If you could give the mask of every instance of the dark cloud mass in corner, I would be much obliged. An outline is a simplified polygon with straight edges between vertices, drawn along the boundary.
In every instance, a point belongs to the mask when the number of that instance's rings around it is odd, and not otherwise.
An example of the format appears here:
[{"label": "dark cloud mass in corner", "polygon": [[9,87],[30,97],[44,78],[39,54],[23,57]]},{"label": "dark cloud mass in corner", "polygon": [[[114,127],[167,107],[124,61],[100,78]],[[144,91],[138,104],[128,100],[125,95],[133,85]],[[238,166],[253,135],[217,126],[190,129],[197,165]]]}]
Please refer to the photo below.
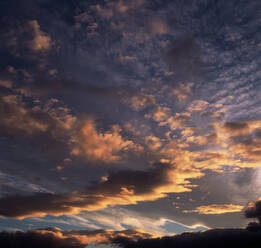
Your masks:
[{"label": "dark cloud mass in corner", "polygon": [[[169,0],[26,0],[1,0],[0,5],[0,233],[0,247],[76,247],[93,246],[92,242],[110,246],[113,240],[121,242],[122,247],[189,247],[192,243],[197,247],[199,243],[209,247],[244,246],[248,242],[252,248],[259,242],[260,226],[260,200],[261,192],[261,72],[261,2],[257,0],[248,1],[242,0],[205,0],[191,1]],[[187,231],[200,233],[186,233],[174,236]]]}]

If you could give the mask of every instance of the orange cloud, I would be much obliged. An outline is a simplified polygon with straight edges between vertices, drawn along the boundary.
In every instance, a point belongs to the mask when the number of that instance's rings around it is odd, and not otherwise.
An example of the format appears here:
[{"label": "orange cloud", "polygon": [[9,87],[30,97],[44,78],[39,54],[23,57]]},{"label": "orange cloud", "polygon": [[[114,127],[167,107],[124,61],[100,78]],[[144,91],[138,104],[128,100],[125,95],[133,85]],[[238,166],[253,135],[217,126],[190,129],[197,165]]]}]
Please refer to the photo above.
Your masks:
[{"label": "orange cloud", "polygon": [[230,213],[241,212],[244,207],[245,206],[230,204],[225,204],[221,205],[215,204],[211,204],[213,205],[200,206],[198,207],[194,210],[185,210],[182,212],[187,213],[194,213],[192,212],[198,213],[204,215],[216,215]]},{"label": "orange cloud", "polygon": [[29,25],[33,28],[34,34],[34,38],[31,42],[31,48],[35,51],[43,51],[48,50],[51,48],[52,44],[50,36],[41,30],[40,27],[39,22],[38,24],[37,20],[31,20],[33,21],[29,21]]},{"label": "orange cloud", "polygon": [[154,236],[141,230],[142,229],[131,229],[119,231],[106,230],[106,229],[90,231],[88,230],[73,231],[75,230],[68,231],[60,230],[62,229],[55,227],[51,227],[53,228],[31,230],[31,232],[45,236],[52,236],[58,239],[70,240],[74,240],[75,243],[80,243],[78,244],[86,245],[90,243],[108,243],[112,240],[119,237],[123,237],[135,240],[137,239],[144,238],[152,238],[156,236]]},{"label": "orange cloud", "polygon": [[129,97],[124,98],[123,101],[125,103],[129,105],[133,110],[138,111],[143,109],[149,106],[153,106],[156,105],[156,101],[154,97],[152,95],[142,94],[138,94],[129,98]]},{"label": "orange cloud", "polygon": [[158,106],[148,114],[145,115],[146,118],[151,118],[155,121],[158,122],[162,122],[167,120],[170,115],[171,111],[170,109],[171,108]]},{"label": "orange cloud", "polygon": [[14,135],[21,134],[21,135],[25,133],[31,135],[38,133],[42,133],[47,132],[51,133],[53,137],[57,137],[71,128],[76,120],[74,116],[70,114],[70,110],[66,108],[62,107],[57,108],[50,105],[42,107],[40,105],[36,105],[32,108],[28,107],[22,100],[22,98],[14,94],[9,94],[11,95],[0,96],[0,111],[1,115],[0,126],[3,128],[1,129]]},{"label": "orange cloud", "polygon": [[186,100],[191,96],[192,92],[192,88],[194,84],[192,83],[182,83],[177,86],[179,87],[174,88],[171,93],[176,97],[179,102],[185,101]]},{"label": "orange cloud", "polygon": [[188,111],[193,112],[197,112],[205,110],[206,108],[209,104],[207,101],[201,100],[197,100],[193,101],[190,105],[189,104]]},{"label": "orange cloud", "polygon": [[238,158],[236,165],[240,167],[257,167],[261,159],[261,120],[250,120],[243,122],[227,122],[223,125],[219,123],[214,124],[219,141],[220,145],[224,148],[233,156]]},{"label": "orange cloud", "polygon": [[150,150],[154,151],[158,149],[162,146],[162,142],[158,137],[151,135],[149,137],[148,135],[145,139],[146,143]]},{"label": "orange cloud", "polygon": [[112,126],[111,130],[103,133],[102,132],[98,132],[94,121],[90,118],[85,120],[80,129],[80,131],[76,138],[75,144],[75,148],[72,150],[72,154],[76,156],[80,155],[85,156],[91,161],[113,162],[117,161],[121,158],[123,153],[130,150],[135,151],[142,149],[140,146],[136,145],[130,140],[124,140],[120,134],[121,128],[117,125]]}]

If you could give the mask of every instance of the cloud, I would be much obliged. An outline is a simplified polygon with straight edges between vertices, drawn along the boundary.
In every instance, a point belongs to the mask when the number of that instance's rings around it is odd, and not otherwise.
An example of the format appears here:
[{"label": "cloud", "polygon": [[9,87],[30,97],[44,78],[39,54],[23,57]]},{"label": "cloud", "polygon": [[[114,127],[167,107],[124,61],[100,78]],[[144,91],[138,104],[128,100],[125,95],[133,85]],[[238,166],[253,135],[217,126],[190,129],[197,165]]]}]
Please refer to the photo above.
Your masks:
[{"label": "cloud", "polygon": [[0,235],[0,245],[4,247],[23,248],[31,247],[46,248],[46,247],[53,248],[62,248],[60,247],[69,248],[84,248],[84,247],[77,239],[71,238],[62,238],[58,236],[48,233],[43,233],[35,231],[30,231],[26,232],[1,232]]},{"label": "cloud", "polygon": [[31,230],[26,232],[0,232],[0,245],[4,247],[21,248],[33,247],[46,248],[84,248],[88,243],[88,247],[107,248],[112,247],[133,248],[146,248],[163,247],[168,248],[181,246],[185,248],[195,247],[206,248],[211,247],[215,248],[222,247],[227,248],[236,247],[240,248],[253,247],[259,247],[261,240],[259,232],[252,232],[242,229],[215,229],[202,232],[187,232],[179,235],[154,238],[151,235],[135,229],[121,231],[99,230],[92,231],[82,230],[78,230],[64,231],[58,228],[53,227],[53,228]]},{"label": "cloud", "polygon": [[248,128],[248,124],[245,122],[226,122],[224,125],[224,129],[229,132],[236,133],[240,132],[241,133],[246,130],[246,132]]},{"label": "cloud", "polygon": [[94,244],[90,244],[85,248],[117,248],[118,246],[114,244],[96,244],[92,245]]},{"label": "cloud", "polygon": [[155,136],[151,135],[149,136],[148,136],[145,138],[146,144],[151,151],[155,151],[159,149],[162,145],[162,143],[161,139]]},{"label": "cloud", "polygon": [[206,101],[202,100],[196,100],[192,102],[191,103],[189,107],[188,106],[188,111],[193,112],[197,112],[204,111],[207,107],[210,104]]},{"label": "cloud", "polygon": [[261,224],[261,199],[256,200],[258,201],[253,202],[249,202],[244,211],[245,217],[248,218],[257,218]]},{"label": "cloud", "polygon": [[168,33],[169,29],[166,21],[161,18],[157,17],[156,17],[149,19],[149,25],[148,23],[150,31],[153,35],[163,35],[167,33]]},{"label": "cloud", "polygon": [[[8,21],[5,20],[6,24],[1,35],[2,39],[2,44],[7,50],[10,54],[14,56],[13,58],[22,60],[25,62],[34,61],[36,65],[43,69],[49,62],[48,60],[49,52],[55,48],[55,42],[51,39],[50,35],[42,30],[38,21],[36,20],[32,20],[12,19],[12,18]],[[23,68],[27,67],[25,63]]]},{"label": "cloud", "polygon": [[33,184],[23,179],[18,178],[8,174],[4,173],[0,171],[0,179],[1,183],[0,187],[1,197],[10,194],[11,191],[14,194],[26,194],[34,192],[38,192],[53,193],[44,188],[35,184]]},{"label": "cloud", "polygon": [[115,231],[103,229],[97,230],[67,230],[69,231],[62,230],[56,227],[52,228],[48,228],[44,229],[33,230],[33,232],[44,235],[49,235],[54,236],[61,239],[70,239],[75,240],[80,244],[85,245],[89,244],[108,243],[112,240],[116,238],[121,237],[133,239],[135,240],[143,238],[149,238],[154,236],[137,229],[130,229],[119,231]]},{"label": "cloud", "polygon": [[126,226],[140,230],[155,236],[159,236],[172,235],[186,231],[205,230],[209,228],[203,225],[204,224],[185,225],[181,223],[171,219],[163,218],[155,218],[144,216],[136,212],[128,210],[125,208],[116,207],[112,208],[107,208],[103,210],[95,212],[84,212],[80,215],[84,218],[90,221],[94,221],[100,225],[110,229],[117,230],[125,230]]},{"label": "cloud", "polygon": [[[53,109],[49,111],[51,109],[45,109],[45,111],[37,104],[33,107],[29,107],[22,99],[19,95],[13,94],[7,95],[0,95],[0,107],[1,119],[0,124],[2,131],[10,134],[11,135],[21,134],[25,133],[29,135],[32,135],[36,133],[47,132],[53,133],[54,136],[56,131],[58,133],[60,132],[57,130],[70,129],[70,123],[73,122],[73,117],[68,114],[66,117],[66,111],[68,110],[64,109],[64,114],[61,119],[59,119],[57,109]],[[60,115],[62,110],[60,109]],[[64,121],[61,120],[64,118]]]},{"label": "cloud", "polygon": [[96,125],[93,119],[89,118],[84,121],[80,128],[79,134],[75,137],[75,143],[76,147],[72,150],[72,154],[76,156],[86,156],[88,160],[95,162],[99,161],[107,163],[115,162],[121,159],[124,153],[130,150],[137,151],[142,148],[136,145],[130,140],[126,140],[120,135],[121,128],[117,125],[112,126],[111,130],[103,133],[97,131]]},{"label": "cloud", "polygon": [[183,80],[193,80],[197,79],[203,75],[203,70],[204,66],[202,58],[201,50],[198,41],[193,37],[188,37],[175,41],[165,56],[166,60],[174,71],[175,79],[177,82]]},{"label": "cloud", "polygon": [[260,120],[252,120],[228,122],[223,122],[212,115],[205,114],[209,109],[216,108],[217,105],[209,104],[205,101],[197,102],[188,106],[189,112],[185,111],[171,116],[166,120],[159,123],[159,126],[163,126],[168,125],[171,131],[168,134],[169,140],[163,140],[159,155],[163,160],[171,162],[184,167],[197,169],[201,171],[206,170],[214,170],[222,173],[224,166],[229,166],[239,170],[243,168],[256,168],[260,167],[260,143],[261,145],[260,133],[261,127]]},{"label": "cloud", "polygon": [[34,35],[34,39],[30,42],[31,46],[31,48],[35,51],[45,51],[50,49],[52,45],[52,42],[50,36],[44,32],[40,29],[40,26],[37,20],[31,20],[33,21],[29,21],[29,25],[33,28]]},{"label": "cloud", "polygon": [[147,171],[121,171],[110,174],[107,179],[94,184],[86,189],[79,191],[75,191],[70,193],[56,194],[41,193],[27,196],[11,196],[0,199],[0,215],[10,217],[23,218],[35,216],[44,216],[48,214],[56,215],[69,214],[75,214],[84,210],[91,211],[103,209],[109,206],[136,204],[145,201],[153,201],[158,199],[167,197],[168,193],[174,193],[191,191],[191,187],[194,187],[187,178],[197,178],[202,175],[200,172],[191,170],[178,168],[174,165],[161,163],[156,165]]},{"label": "cloud", "polygon": [[192,88],[194,84],[192,83],[181,83],[171,91],[171,94],[175,97],[176,97],[179,102],[182,102],[186,100],[191,96],[192,92]]},{"label": "cloud", "polygon": [[94,11],[102,18],[106,19],[110,19],[115,15],[125,14],[127,11],[131,10],[135,9],[134,10],[142,5],[144,1],[143,0],[125,1],[120,0],[118,1],[112,2],[108,2],[104,5],[96,4],[98,5],[92,5],[90,9]]},{"label": "cloud", "polygon": [[26,139],[27,140],[35,143],[35,147],[42,148],[47,152],[58,149],[67,149],[69,146],[69,141],[72,127],[76,121],[76,117],[72,115],[71,111],[56,99],[50,99],[44,103],[36,99],[25,98],[13,92],[10,94],[0,94],[0,113],[1,117],[0,124],[0,132],[3,136],[21,141]]},{"label": "cloud", "polygon": [[184,129],[190,126],[191,122],[191,113],[187,112],[182,112],[184,113],[175,113],[175,115],[174,116],[170,116],[167,120],[160,122],[161,127],[162,126],[167,125],[169,126],[171,130]]},{"label": "cloud", "polygon": [[227,146],[229,151],[235,156],[240,156],[242,166],[257,167],[261,157],[261,152],[260,148],[261,142],[260,135],[259,135],[261,128],[261,120],[250,120],[242,122],[243,121],[233,122],[226,122],[223,126],[219,124],[215,124],[218,136],[220,140],[223,144],[223,146]]},{"label": "cloud", "polygon": [[0,80],[0,86],[3,87],[10,89],[13,87],[13,82],[9,80]]},{"label": "cloud", "polygon": [[165,107],[157,106],[156,108],[151,111],[149,112],[151,113],[146,114],[145,117],[147,118],[151,118],[155,121],[157,122],[161,122],[166,121],[169,117],[171,113],[171,109],[167,107]]},{"label": "cloud", "polygon": [[21,248],[25,247],[54,248],[83,248],[90,244],[86,247],[92,247],[103,248],[112,247],[116,248],[118,246],[116,244],[112,244],[111,240],[118,238],[127,238],[131,240],[135,240],[143,238],[149,238],[153,237],[151,234],[145,233],[140,230],[136,229],[132,229],[120,231],[102,230],[96,230],[92,231],[88,230],[76,230],[64,231],[56,227],[51,228],[31,230],[24,232],[20,231],[12,232],[0,232],[0,245],[4,247]]},{"label": "cloud", "polygon": [[162,247],[167,248],[176,247],[189,248],[193,247],[197,248],[210,248],[208,247],[219,248],[219,247],[228,248],[235,247],[240,248],[255,247],[259,247],[261,241],[260,232],[250,232],[246,230],[242,229],[213,229],[202,232],[198,232],[192,233],[187,232],[182,234],[170,237],[165,237],[153,239],[143,239],[136,241],[130,239],[122,238],[116,238],[113,242],[125,248],[151,248]]},{"label": "cloud", "polygon": [[197,207],[195,210],[183,210],[184,213],[193,213],[193,212],[205,215],[215,214],[214,215],[224,214],[228,213],[241,212],[243,208],[244,207],[240,205],[228,204],[222,204],[224,205],[217,204],[214,204],[210,205],[206,205]]},{"label": "cloud", "polygon": [[130,97],[124,97],[123,102],[127,104],[130,104],[130,106],[133,110],[138,111],[139,111],[147,107],[150,107],[156,105],[156,101],[154,96],[152,95],[140,94],[136,94]]}]

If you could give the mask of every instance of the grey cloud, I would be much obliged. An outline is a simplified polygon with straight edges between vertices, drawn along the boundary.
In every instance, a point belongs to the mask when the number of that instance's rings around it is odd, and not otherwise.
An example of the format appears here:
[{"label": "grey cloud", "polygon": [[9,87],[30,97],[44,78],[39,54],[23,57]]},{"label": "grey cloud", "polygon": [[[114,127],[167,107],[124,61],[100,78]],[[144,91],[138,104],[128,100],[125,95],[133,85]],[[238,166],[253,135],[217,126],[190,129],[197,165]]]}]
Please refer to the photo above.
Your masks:
[{"label": "grey cloud", "polygon": [[[57,214],[70,213],[76,208],[84,210],[87,209],[104,208],[108,204],[113,204],[109,197],[122,197],[121,194],[123,189],[133,191],[133,196],[141,196],[144,194],[154,194],[153,190],[158,187],[169,183],[168,172],[173,169],[173,166],[166,164],[159,164],[147,171],[122,171],[111,174],[105,182],[97,182],[88,188],[81,191],[77,191],[69,193],[57,194],[41,193],[25,196],[11,196],[0,199],[0,215],[11,217],[21,217],[50,214]],[[124,204],[125,206],[128,202],[127,200]],[[105,206],[102,205],[105,200]],[[146,197],[143,198],[146,202]]]},{"label": "grey cloud", "polygon": [[257,218],[261,223],[261,200],[256,200],[258,201],[252,202],[249,203],[244,211],[245,217],[248,218]]},{"label": "grey cloud", "polygon": [[173,79],[179,81],[186,80],[197,80],[202,78],[204,71],[204,62],[203,62],[201,49],[198,42],[197,42],[196,38],[192,37],[181,39],[174,42],[172,46],[166,54],[165,57],[167,62],[169,63],[175,74]]}]

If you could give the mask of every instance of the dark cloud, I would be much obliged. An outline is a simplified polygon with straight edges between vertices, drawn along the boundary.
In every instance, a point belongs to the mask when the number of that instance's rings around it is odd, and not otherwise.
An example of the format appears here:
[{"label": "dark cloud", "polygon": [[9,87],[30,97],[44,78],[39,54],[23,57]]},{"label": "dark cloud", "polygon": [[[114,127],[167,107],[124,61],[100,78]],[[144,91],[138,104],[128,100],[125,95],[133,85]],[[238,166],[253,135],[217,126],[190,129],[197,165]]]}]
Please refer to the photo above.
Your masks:
[{"label": "dark cloud", "polygon": [[230,247],[245,248],[251,247],[255,248],[260,247],[261,237],[260,232],[252,232],[242,229],[215,229],[196,233],[183,233],[183,234],[171,237],[166,237],[154,239],[146,239],[135,241],[125,238],[117,238],[113,241],[118,244],[124,248],[137,248],[135,247],[144,248],[151,248],[162,247],[166,248],[175,247],[189,248],[194,247],[207,248],[211,247],[216,248],[232,248]]},{"label": "dark cloud", "polygon": [[248,128],[248,124],[244,122],[227,122],[224,124],[224,128],[228,130],[229,131],[241,131],[247,128]]},{"label": "dark cloud", "polygon": [[261,221],[261,200],[256,200],[258,201],[252,202],[249,203],[244,211],[245,217],[248,218],[255,218],[259,220],[260,223]]},{"label": "dark cloud", "polygon": [[2,247],[9,248],[26,248],[30,247],[47,248],[82,248],[85,246],[82,244],[74,238],[65,238],[63,239],[49,233],[44,234],[39,232],[29,231],[27,232],[1,232],[0,235],[0,244]]},{"label": "dark cloud", "polygon": [[192,37],[188,37],[176,41],[165,55],[166,61],[169,63],[175,74],[174,78],[178,81],[185,80],[197,80],[201,78],[203,74],[204,70],[204,64],[202,58],[202,54],[201,49],[198,42],[197,42],[196,38]]},{"label": "dark cloud", "polygon": [[[90,187],[82,191],[77,191],[70,193],[59,194],[39,193],[34,195],[22,196],[11,196],[0,199],[0,215],[10,217],[15,217],[22,218],[30,216],[39,216],[49,214],[60,215],[66,213],[76,213],[82,210],[95,210],[103,208],[109,205],[113,205],[117,204],[122,205],[135,204],[139,201],[146,201],[163,197],[165,192],[168,192],[167,188],[162,190],[157,190],[163,186],[167,186],[172,183],[173,178],[170,179],[169,173],[175,168],[168,164],[159,164],[147,171],[124,171],[113,173],[103,182],[97,182]],[[180,187],[179,183],[172,185],[170,192],[175,191],[175,187]]]},{"label": "dark cloud", "polygon": [[31,230],[24,232],[19,231],[15,232],[0,232],[0,246],[7,248],[26,248],[30,247],[49,248],[84,248],[88,244],[94,242],[108,244],[114,239],[122,237],[128,238],[131,240],[135,240],[143,238],[148,238],[152,237],[152,235],[133,229],[125,230],[121,231],[103,230],[97,230],[93,231],[87,230],[78,230],[64,231],[58,228],[55,227],[51,228]]},{"label": "dark cloud", "polygon": [[0,136],[9,138],[12,140],[18,140],[21,142],[25,141],[35,145],[33,146],[38,148],[43,151],[47,151],[63,149],[64,150],[68,148],[68,133],[62,122],[55,118],[49,113],[37,108],[37,104],[33,106],[28,106],[19,96],[14,94],[6,95],[0,95],[0,113],[1,117],[0,124]]},{"label": "dark cloud", "polygon": [[173,166],[169,164],[159,164],[151,169],[147,171],[122,171],[116,172],[110,175],[105,182],[101,183],[90,188],[90,192],[97,193],[112,194],[116,194],[120,193],[121,187],[125,187],[128,189],[133,189],[135,194],[143,194],[152,193],[154,189],[158,187],[168,183],[168,174],[173,168]]},{"label": "dark cloud", "polygon": [[222,247],[227,248],[235,247],[240,248],[256,248],[260,247],[261,237],[259,232],[253,232],[242,229],[215,229],[202,232],[189,233],[184,233],[180,235],[157,238],[153,238],[148,234],[140,232],[136,230],[112,231],[104,230],[89,231],[85,230],[79,231],[63,231],[58,228],[48,228],[44,229],[31,230],[26,232],[0,232],[0,246],[8,248],[38,247],[49,248],[84,248],[88,243],[93,242],[101,243],[105,244],[118,245],[123,248],[144,248],[163,247],[167,248],[172,247],[180,247],[187,248],[196,247],[207,248],[209,247],[218,248]]}]

